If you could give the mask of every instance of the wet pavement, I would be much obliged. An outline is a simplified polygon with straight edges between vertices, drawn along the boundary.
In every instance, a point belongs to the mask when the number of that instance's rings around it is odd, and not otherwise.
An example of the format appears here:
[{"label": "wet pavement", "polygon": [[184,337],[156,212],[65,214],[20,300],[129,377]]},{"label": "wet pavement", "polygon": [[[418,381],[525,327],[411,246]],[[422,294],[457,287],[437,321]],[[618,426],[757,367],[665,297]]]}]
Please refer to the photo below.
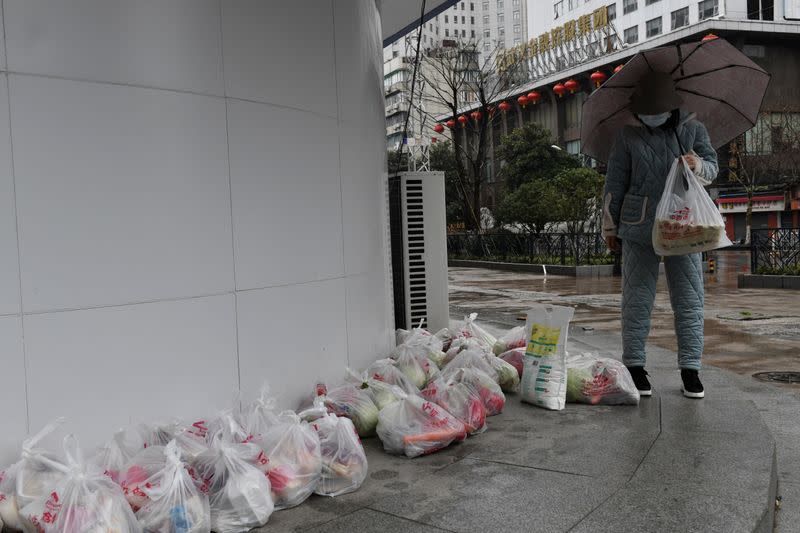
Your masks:
[{"label": "wet pavement", "polygon": [[[796,291],[769,289],[737,289],[737,273],[749,271],[749,256],[748,252],[720,251],[711,256],[716,260],[716,273],[706,273],[705,327],[706,343],[704,362],[745,375],[767,371],[800,371],[800,300]],[[450,307],[454,313],[474,311],[480,312],[483,319],[500,324],[512,324],[531,304],[545,302],[576,306],[574,323],[591,331],[620,332],[621,278],[579,278],[465,268],[450,268]],[[677,351],[671,307],[664,275],[659,280],[649,343],[671,351]],[[782,386],[800,390],[800,384]]]}]

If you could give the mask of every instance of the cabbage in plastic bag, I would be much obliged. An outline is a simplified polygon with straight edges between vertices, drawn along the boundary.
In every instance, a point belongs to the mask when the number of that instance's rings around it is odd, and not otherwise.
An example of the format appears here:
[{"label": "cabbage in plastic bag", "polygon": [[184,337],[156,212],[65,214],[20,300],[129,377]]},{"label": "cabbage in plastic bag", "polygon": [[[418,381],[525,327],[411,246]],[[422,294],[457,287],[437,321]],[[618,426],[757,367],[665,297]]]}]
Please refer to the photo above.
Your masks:
[{"label": "cabbage in plastic bag", "polygon": [[[324,384],[318,384],[316,388],[317,394],[322,394],[323,403],[329,413],[342,417],[349,418],[353,423],[360,437],[369,437],[374,435],[378,419],[378,409],[366,391],[353,384],[344,384],[329,390]],[[310,406],[312,402],[300,406],[302,410]]]},{"label": "cabbage in plastic bag", "polygon": [[496,372],[498,377],[498,383],[503,391],[504,392],[513,392],[517,390],[520,384],[520,378],[516,368],[512,365],[504,360],[496,356],[490,354],[486,354],[485,359]]},{"label": "cabbage in plastic bag", "polygon": [[442,372],[445,379],[449,379],[459,368],[474,368],[483,372],[492,378],[495,382],[499,382],[499,376],[497,371],[488,360],[488,357],[495,357],[485,351],[477,349],[468,349],[461,352],[449,363],[445,367]]},{"label": "cabbage in plastic bag", "polygon": [[458,369],[447,377],[448,382],[461,382],[469,385],[477,391],[485,407],[487,416],[492,416],[500,414],[504,408],[506,399],[500,387],[495,380],[484,372],[474,367],[463,367]]},{"label": "cabbage in plastic bag", "polygon": [[519,377],[521,380],[523,373],[523,365],[526,348],[516,348],[503,353],[498,357],[503,360],[512,365],[517,371]]},{"label": "cabbage in plastic bag", "polygon": [[527,344],[527,338],[525,326],[517,326],[508,331],[508,332],[498,339],[493,348],[495,354],[499,355],[515,348],[525,348]]},{"label": "cabbage in plastic bag", "polygon": [[428,376],[425,366],[423,366],[423,361],[427,363],[427,367],[430,368],[430,362],[425,358],[418,357],[412,347],[408,345],[399,345],[392,353],[391,358],[396,362],[396,366],[410,381],[418,389],[424,388],[428,380]]},{"label": "cabbage in plastic bag", "polygon": [[136,512],[136,517],[144,528],[145,533],[205,533],[211,530],[210,506],[207,495],[199,491],[187,470],[187,466],[181,459],[181,451],[176,441],[171,441],[163,450],[165,460],[162,469],[155,473],[146,481],[144,490],[148,499],[144,506]]},{"label": "cabbage in plastic bag", "polygon": [[477,340],[479,342],[489,350],[491,351],[498,339],[489,333],[475,322],[478,316],[478,313],[473,313],[465,317],[464,321],[459,326],[456,331],[455,338],[468,338]]},{"label": "cabbage in plastic bag", "polygon": [[380,412],[377,432],[386,452],[394,454],[403,454],[410,458],[437,451],[446,447],[452,443],[464,440],[467,434],[464,424],[440,406],[418,396],[404,394],[404,397],[388,406]]},{"label": "cabbage in plastic bag", "polygon": [[588,354],[566,359],[568,373],[566,398],[568,402],[611,405],[639,405],[640,395],[627,368],[619,361],[609,358],[603,358]]}]

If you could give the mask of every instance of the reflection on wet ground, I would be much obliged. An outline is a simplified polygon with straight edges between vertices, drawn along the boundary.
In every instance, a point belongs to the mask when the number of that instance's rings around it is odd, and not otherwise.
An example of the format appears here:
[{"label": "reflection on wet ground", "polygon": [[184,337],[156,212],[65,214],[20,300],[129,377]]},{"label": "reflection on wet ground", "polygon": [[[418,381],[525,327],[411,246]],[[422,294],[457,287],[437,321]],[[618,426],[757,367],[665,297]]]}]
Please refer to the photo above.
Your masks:
[{"label": "reflection on wet ground", "polygon": [[[716,272],[706,274],[705,338],[706,342],[704,361],[746,375],[762,371],[800,371],[800,295],[797,291],[764,289],[737,289],[737,273],[749,271],[749,254],[745,252],[715,252]],[[616,332],[620,330],[621,278],[578,278],[474,269],[452,268],[450,272],[450,289],[451,307],[459,311],[481,311],[508,323],[524,312],[532,303],[547,302],[576,306],[575,323],[591,329]],[[649,342],[673,350],[677,350],[672,316],[665,278],[660,276]],[[756,320],[747,320],[751,315],[764,316]]]}]

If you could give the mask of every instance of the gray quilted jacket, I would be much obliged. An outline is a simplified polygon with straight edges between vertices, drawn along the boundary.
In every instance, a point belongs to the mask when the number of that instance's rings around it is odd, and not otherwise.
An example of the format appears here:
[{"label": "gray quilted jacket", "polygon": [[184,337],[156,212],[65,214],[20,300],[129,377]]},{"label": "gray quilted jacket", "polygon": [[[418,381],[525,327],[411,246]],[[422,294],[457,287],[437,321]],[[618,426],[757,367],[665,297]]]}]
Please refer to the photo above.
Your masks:
[{"label": "gray quilted jacket", "polygon": [[[617,137],[608,162],[603,199],[603,237],[615,235],[621,239],[634,241],[644,244],[652,244],[652,229],[657,205],[661,198],[666,178],[674,161],[681,153],[681,147],[687,152],[692,151],[703,160],[702,170],[695,175],[706,185],[716,177],[718,170],[717,156],[704,125],[695,119],[695,115],[681,111],[677,125],[671,126],[667,125],[652,129],[644,125],[624,127]],[[680,140],[680,146],[676,138],[676,133]]]}]

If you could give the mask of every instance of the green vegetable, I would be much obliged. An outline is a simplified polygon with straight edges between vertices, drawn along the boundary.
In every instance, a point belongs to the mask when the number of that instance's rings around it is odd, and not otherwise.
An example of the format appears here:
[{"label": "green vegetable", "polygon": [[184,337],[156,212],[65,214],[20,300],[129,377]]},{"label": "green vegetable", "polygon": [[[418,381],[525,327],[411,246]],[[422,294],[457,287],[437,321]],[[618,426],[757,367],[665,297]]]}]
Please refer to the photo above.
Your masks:
[{"label": "green vegetable", "polygon": [[568,368],[566,399],[569,402],[581,402],[584,396],[583,392],[585,383],[591,383],[593,380],[593,376],[589,368]]}]

